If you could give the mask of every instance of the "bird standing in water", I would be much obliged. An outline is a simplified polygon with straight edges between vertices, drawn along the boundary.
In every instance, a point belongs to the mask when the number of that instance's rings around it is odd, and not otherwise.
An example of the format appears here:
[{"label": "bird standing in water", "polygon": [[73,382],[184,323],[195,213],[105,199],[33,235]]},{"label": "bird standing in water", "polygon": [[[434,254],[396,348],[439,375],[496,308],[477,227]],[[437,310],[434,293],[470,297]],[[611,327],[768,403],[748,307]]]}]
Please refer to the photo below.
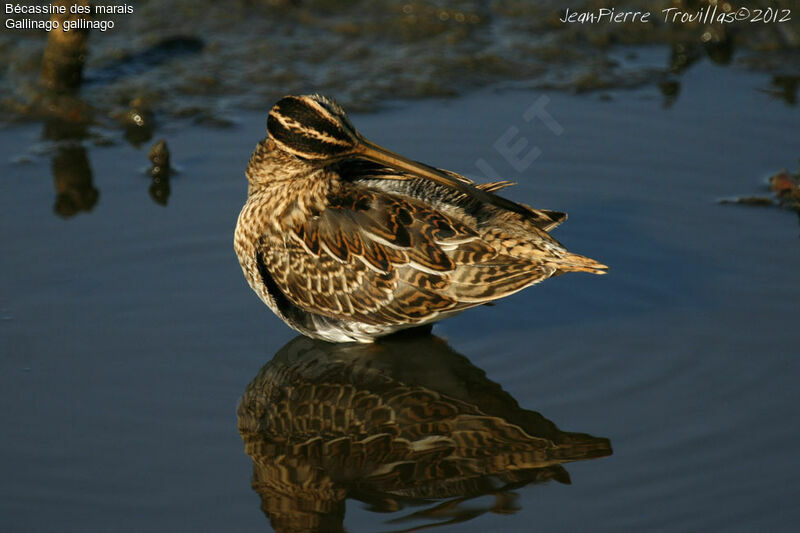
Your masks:
[{"label": "bird standing in water", "polygon": [[239,216],[234,239],[235,250],[249,285],[278,316],[301,334],[334,342],[367,342],[403,329],[426,325],[514,293],[554,275],[569,272],[605,273],[606,265],[568,251],[547,233],[566,219],[566,213],[531,208],[493,194],[510,182],[476,184],[460,175],[406,159],[366,140],[352,125],[341,106],[321,95],[285,96],[270,109],[267,124],[269,137],[258,143],[247,168],[248,198]]}]

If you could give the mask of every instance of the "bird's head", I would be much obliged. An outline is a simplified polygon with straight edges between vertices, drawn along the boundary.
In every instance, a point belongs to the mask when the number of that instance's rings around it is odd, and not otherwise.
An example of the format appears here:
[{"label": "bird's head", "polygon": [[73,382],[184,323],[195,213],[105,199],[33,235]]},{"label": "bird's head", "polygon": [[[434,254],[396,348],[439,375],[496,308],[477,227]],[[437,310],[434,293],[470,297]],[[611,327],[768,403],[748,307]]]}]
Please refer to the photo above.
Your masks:
[{"label": "bird's head", "polygon": [[333,100],[320,95],[287,96],[278,101],[270,110],[267,121],[267,131],[278,149],[295,156],[307,160],[324,161],[340,159],[354,154],[361,142],[361,137],[350,122],[344,110]]},{"label": "bird's head", "polygon": [[[319,167],[345,159],[354,158],[366,159],[407,174],[430,180],[461,192],[482,202],[520,213],[529,214],[530,209],[475,187],[470,183],[456,178],[438,169],[404,157],[367,140],[352,125],[343,109],[330,98],[315,94],[314,95],[286,96],[277,102],[270,110],[267,121],[269,140],[277,151],[294,160],[294,164],[301,163],[311,167]],[[273,157],[273,162],[281,158]]]}]

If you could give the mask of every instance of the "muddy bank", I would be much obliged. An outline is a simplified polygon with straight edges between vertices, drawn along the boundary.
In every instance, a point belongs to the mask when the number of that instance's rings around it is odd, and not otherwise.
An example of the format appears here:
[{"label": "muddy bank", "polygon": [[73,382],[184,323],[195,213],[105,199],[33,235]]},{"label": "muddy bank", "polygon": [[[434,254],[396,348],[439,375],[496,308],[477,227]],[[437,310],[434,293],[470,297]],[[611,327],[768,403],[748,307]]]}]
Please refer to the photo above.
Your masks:
[{"label": "muddy bank", "polygon": [[[641,1],[630,3],[626,10],[650,14],[646,21],[609,22],[609,16],[594,23],[585,22],[587,16],[598,16],[606,5],[597,1],[574,2],[567,11],[562,3],[517,1],[484,3],[472,0],[391,2],[320,0],[244,0],[221,4],[205,1],[174,0],[126,4],[133,13],[95,14],[92,19],[113,22],[113,29],[90,31],[79,91],[67,102],[52,97],[53,79],[42,81],[42,71],[47,32],[40,30],[6,30],[0,39],[0,88],[5,96],[0,99],[0,120],[9,121],[64,114],[105,129],[137,129],[134,117],[148,117],[151,128],[184,120],[215,126],[231,125],[234,110],[245,108],[262,110],[285,93],[316,91],[332,94],[351,110],[370,110],[389,99],[451,96],[491,83],[510,82],[531,87],[574,91],[603,90],[657,83],[668,98],[678,98],[682,73],[700,59],[765,71],[765,83],[789,104],[795,102],[800,68],[800,13],[790,12],[789,20],[756,23],[750,20],[710,23],[708,13],[736,13],[740,6],[728,3]],[[751,2],[752,18],[760,6],[776,9],[781,18],[792,2]],[[642,47],[664,51],[659,54],[641,53]],[[568,12],[575,15],[573,22],[565,22]]]}]

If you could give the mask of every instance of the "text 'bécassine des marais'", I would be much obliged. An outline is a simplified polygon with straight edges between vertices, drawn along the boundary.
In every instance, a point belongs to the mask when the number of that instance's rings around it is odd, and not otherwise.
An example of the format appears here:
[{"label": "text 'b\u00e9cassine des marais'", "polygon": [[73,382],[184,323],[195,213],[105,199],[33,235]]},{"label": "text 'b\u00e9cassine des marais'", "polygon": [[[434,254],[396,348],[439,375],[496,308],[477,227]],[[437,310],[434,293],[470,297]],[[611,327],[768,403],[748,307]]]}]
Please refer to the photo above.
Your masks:
[{"label": "text 'b\u00e9cassine des marais'", "polygon": [[97,20],[85,18],[71,19],[59,21],[48,17],[46,20],[31,18],[26,18],[32,16],[67,14],[88,15],[97,15],[132,14],[134,10],[133,6],[128,4],[116,5],[83,5],[76,3],[68,6],[52,4],[37,5],[5,3],[5,15],[22,15],[18,18],[10,17],[5,20],[5,27],[11,29],[40,29],[48,31],[59,29],[66,31],[73,29],[97,29],[101,31],[105,31],[114,27],[114,22],[110,20]]}]

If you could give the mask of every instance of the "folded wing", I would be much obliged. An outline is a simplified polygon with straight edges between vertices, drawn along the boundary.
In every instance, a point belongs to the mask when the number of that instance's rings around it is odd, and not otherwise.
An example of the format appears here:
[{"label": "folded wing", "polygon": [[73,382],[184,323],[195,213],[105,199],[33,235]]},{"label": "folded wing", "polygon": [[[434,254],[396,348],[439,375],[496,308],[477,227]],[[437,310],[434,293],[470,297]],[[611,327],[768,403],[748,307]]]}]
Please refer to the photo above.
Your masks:
[{"label": "folded wing", "polygon": [[335,318],[349,318],[368,324],[421,323],[508,295],[554,274],[558,267],[543,261],[514,257],[484,238],[475,220],[447,212],[415,198],[368,188],[354,184],[344,184],[328,197],[328,206],[323,212],[293,227],[284,235],[264,236],[258,250],[258,262],[267,269],[282,293],[295,304],[310,312]]}]

